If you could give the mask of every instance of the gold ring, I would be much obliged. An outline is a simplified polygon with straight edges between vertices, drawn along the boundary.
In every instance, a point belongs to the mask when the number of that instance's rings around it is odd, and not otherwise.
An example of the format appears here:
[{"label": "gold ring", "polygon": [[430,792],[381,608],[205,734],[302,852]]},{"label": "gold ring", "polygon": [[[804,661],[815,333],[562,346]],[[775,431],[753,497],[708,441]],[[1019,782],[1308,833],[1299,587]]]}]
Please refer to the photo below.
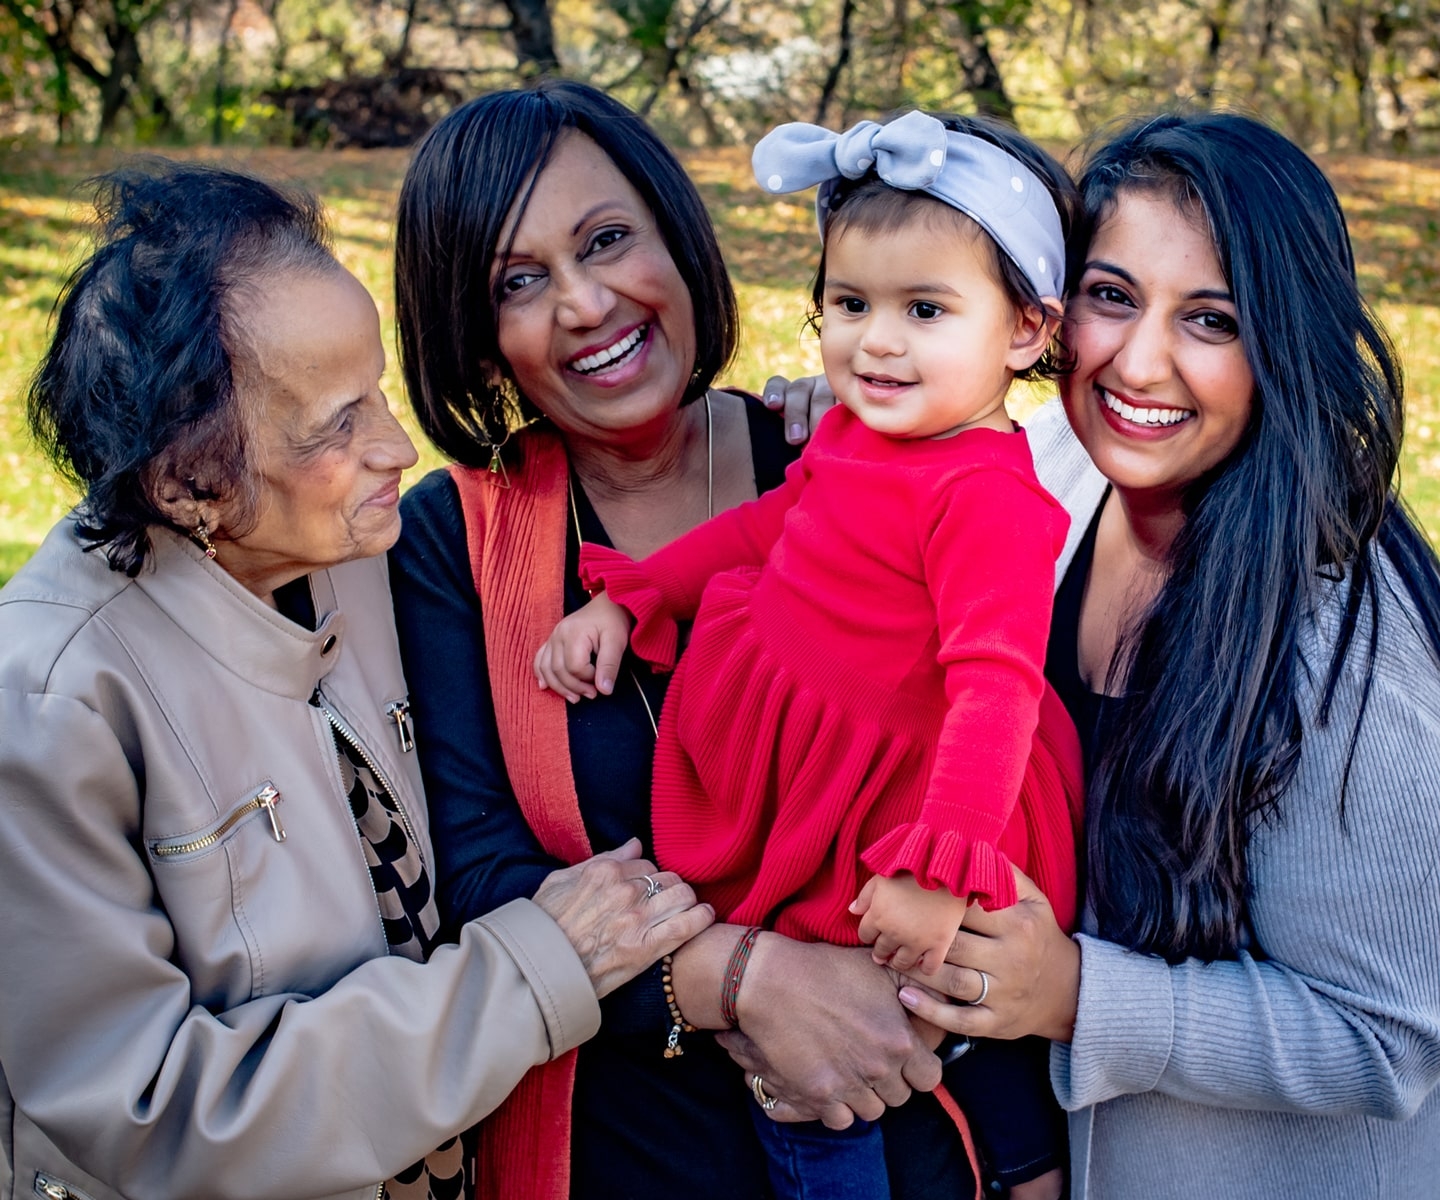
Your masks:
[{"label": "gold ring", "polygon": [[757,1074],[752,1077],[751,1086],[752,1093],[757,1103],[765,1111],[771,1111],[778,1105],[778,1098],[768,1093],[765,1088],[763,1078]]}]

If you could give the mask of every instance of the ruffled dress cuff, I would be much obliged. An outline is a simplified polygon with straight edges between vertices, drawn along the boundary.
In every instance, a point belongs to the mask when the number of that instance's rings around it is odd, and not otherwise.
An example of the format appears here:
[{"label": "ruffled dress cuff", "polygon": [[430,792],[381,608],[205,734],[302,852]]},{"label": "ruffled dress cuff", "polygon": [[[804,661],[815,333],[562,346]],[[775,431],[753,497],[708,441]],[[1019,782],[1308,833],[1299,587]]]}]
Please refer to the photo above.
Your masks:
[{"label": "ruffled dress cuff", "polygon": [[1018,900],[1011,864],[993,843],[969,837],[952,829],[936,828],[923,820],[895,828],[862,854],[862,863],[877,875],[890,877],[907,870],[926,888],[943,887],[957,897],[974,897],[988,910],[1010,907]]},{"label": "ruffled dress cuff", "polygon": [[580,547],[579,572],[583,586],[593,594],[603,588],[609,598],[627,610],[635,621],[630,637],[630,648],[639,657],[657,669],[669,671],[675,667],[678,651],[678,633],[676,620],[670,615],[661,590],[641,565],[623,553],[608,547],[587,543]]}]

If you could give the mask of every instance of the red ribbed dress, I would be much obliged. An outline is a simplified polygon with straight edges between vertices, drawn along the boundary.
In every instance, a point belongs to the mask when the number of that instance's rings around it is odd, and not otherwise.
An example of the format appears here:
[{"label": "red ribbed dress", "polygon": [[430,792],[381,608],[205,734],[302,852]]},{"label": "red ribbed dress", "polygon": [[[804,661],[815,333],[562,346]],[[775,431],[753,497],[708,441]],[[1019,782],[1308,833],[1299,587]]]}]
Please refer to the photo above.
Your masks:
[{"label": "red ribbed dress", "polygon": [[717,517],[639,563],[597,545],[582,548],[582,575],[635,616],[631,648],[660,670],[675,666],[678,621],[694,617],[694,631],[666,699],[654,763],[653,819],[656,859],[692,883],[726,920],[763,925],[805,940],[858,945],[858,920],[846,910],[869,874],[906,872],[997,909],[1015,902],[1011,860],[1037,881],[1067,929],[1077,913],[1075,839],[1083,786],[1078,738],[1068,716],[1042,676],[1057,559],[1069,518],[1036,480],[1024,432],[967,431],[946,440],[886,439],[839,407],[828,413],[782,487]]}]

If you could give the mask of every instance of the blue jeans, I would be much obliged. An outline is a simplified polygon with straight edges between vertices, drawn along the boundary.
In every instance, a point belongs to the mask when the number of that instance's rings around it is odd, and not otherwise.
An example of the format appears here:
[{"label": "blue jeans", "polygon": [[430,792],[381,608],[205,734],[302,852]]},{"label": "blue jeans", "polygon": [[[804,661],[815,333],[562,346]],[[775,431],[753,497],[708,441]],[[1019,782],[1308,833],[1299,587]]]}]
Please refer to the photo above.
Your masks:
[{"label": "blue jeans", "polygon": [[777,1200],[889,1200],[890,1190],[879,1123],[857,1119],[847,1130],[831,1130],[819,1122],[775,1123],[756,1105],[751,1114],[762,1146],[766,1154],[769,1177]]}]

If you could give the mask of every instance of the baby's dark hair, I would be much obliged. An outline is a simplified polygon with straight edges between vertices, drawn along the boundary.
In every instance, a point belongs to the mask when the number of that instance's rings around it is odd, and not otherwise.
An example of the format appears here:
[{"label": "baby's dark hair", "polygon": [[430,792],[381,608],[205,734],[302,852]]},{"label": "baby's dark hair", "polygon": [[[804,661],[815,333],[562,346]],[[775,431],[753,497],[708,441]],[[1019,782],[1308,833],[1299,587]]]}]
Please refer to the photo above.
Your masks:
[{"label": "baby's dark hair", "polygon": [[[980,238],[991,254],[995,277],[1016,310],[1043,308],[1041,297],[1030,279],[977,221],[947,203],[924,192],[897,189],[882,181],[873,169],[857,180],[843,180],[832,193],[823,231],[827,248],[833,236],[852,229],[871,234],[889,233],[920,220],[949,225],[958,232]],[[987,117],[932,114],[950,131],[970,135],[996,146],[1024,164],[1046,186],[1059,216],[1062,236],[1067,244],[1080,213],[1080,197],[1075,185],[1063,166],[1013,127]],[[1067,357],[1059,341],[1052,341],[1034,364],[1016,373],[1019,379],[1055,378],[1067,372]],[[823,317],[823,294],[826,275],[826,253],[823,248],[812,288],[809,324],[817,330]]]}]

